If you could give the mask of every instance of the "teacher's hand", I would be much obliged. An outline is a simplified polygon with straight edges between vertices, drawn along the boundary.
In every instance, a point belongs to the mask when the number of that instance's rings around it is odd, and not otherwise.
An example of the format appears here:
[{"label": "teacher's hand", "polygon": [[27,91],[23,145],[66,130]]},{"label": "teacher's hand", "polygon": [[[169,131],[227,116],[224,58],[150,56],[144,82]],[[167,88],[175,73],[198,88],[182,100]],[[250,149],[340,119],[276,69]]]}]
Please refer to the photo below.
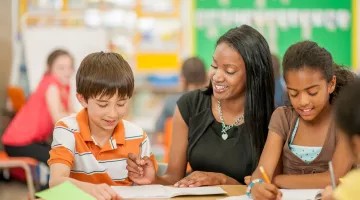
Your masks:
[{"label": "teacher's hand", "polygon": [[197,187],[204,186],[221,185],[225,183],[226,181],[226,176],[223,174],[219,173],[209,172],[195,171],[188,176],[177,182],[174,186],[177,187]]}]

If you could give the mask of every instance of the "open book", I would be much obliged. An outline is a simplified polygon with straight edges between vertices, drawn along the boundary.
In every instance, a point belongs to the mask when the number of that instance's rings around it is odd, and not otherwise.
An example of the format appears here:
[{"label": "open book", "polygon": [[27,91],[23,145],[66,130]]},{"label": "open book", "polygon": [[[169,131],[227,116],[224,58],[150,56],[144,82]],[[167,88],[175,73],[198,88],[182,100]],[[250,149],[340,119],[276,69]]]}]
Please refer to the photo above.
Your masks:
[{"label": "open book", "polygon": [[144,186],[112,186],[112,187],[116,193],[117,192],[122,198],[170,198],[178,196],[195,195],[209,195],[226,194],[226,193],[221,187],[217,186],[204,187],[190,188],[178,188],[169,186],[155,185],[146,185]]},{"label": "open book", "polygon": [[[282,200],[321,200],[321,196],[322,190],[316,189],[281,189],[281,190],[283,194]],[[220,199],[223,200],[252,200],[245,195],[241,196],[237,196]]]}]

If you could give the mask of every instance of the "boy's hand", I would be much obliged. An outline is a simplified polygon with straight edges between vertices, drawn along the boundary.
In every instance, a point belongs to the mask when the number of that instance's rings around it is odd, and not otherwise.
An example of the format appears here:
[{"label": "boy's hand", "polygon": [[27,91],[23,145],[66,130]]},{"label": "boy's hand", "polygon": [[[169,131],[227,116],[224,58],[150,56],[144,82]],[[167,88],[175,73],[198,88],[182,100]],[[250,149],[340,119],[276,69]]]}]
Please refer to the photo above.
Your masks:
[{"label": "boy's hand", "polygon": [[140,159],[139,156],[135,155],[136,154],[129,153],[128,156],[126,169],[128,170],[128,177],[135,183],[139,185],[143,185],[152,184],[155,180],[156,176],[156,172],[155,167],[153,162],[150,158],[146,156]]},{"label": "boy's hand", "polygon": [[84,191],[94,197],[98,200],[121,200],[121,198],[111,187],[106,184],[96,184],[86,183],[80,188]]},{"label": "boy's hand", "polygon": [[253,198],[253,199],[260,200],[281,200],[282,194],[281,192],[275,185],[266,183],[256,183],[251,190],[251,194]]}]

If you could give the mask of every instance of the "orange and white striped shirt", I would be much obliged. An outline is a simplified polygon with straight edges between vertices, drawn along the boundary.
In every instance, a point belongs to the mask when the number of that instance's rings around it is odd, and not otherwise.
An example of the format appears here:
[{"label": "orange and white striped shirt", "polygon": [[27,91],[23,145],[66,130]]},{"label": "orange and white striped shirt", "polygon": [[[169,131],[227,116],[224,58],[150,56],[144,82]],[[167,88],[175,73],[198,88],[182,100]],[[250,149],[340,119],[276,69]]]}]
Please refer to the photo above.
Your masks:
[{"label": "orange and white striped shirt", "polygon": [[89,127],[87,110],[84,109],[78,113],[62,119],[55,125],[53,136],[52,148],[50,152],[50,158],[48,161],[49,166],[55,163],[63,163],[71,168],[70,177],[77,180],[96,184],[105,183],[109,185],[132,185],[133,183],[128,177],[128,172],[126,168],[126,160],[129,153],[139,154],[139,147],[142,142],[141,152],[142,156],[149,156],[153,161],[155,166],[157,166],[156,160],[151,151],[151,147],[149,139],[145,132],[139,127],[125,120],[121,120],[114,130],[114,132],[108,143],[102,148],[98,146],[91,136]]}]

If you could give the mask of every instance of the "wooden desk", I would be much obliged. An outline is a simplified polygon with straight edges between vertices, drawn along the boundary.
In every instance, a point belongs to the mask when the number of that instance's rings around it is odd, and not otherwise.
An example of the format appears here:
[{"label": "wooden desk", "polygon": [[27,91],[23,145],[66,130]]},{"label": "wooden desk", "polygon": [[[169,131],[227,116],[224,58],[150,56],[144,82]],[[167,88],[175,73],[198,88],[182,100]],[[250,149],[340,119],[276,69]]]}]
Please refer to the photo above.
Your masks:
[{"label": "wooden desk", "polygon": [[[215,200],[224,198],[232,196],[236,196],[245,195],[246,193],[246,186],[240,185],[222,185],[224,186],[220,186],[228,193],[225,195],[220,195],[202,196],[183,196],[167,199],[170,200]],[[146,199],[149,200],[156,200],[154,199]],[[130,199],[133,200],[139,200],[137,199]]]}]

